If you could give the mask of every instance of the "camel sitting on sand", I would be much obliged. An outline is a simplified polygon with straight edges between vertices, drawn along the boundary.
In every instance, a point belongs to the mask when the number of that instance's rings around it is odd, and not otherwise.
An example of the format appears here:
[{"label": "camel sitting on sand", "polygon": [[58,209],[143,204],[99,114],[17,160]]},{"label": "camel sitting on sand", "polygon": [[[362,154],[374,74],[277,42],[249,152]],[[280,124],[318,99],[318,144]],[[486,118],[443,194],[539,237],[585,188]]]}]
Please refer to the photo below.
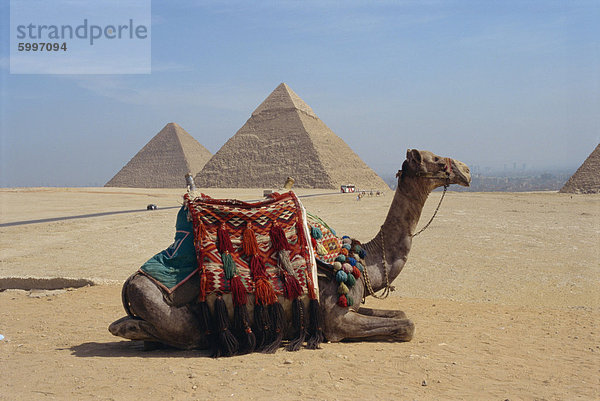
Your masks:
[{"label": "camel sitting on sand", "polygon": [[[380,290],[389,291],[392,283],[404,267],[410,250],[414,233],[426,200],[431,191],[438,187],[454,184],[470,186],[470,170],[464,163],[450,158],[440,157],[428,151],[409,150],[398,176],[398,185],[387,216],[377,235],[363,246],[366,252],[364,273],[359,280],[363,285],[353,285],[348,295],[357,300],[374,294]],[[109,328],[110,333],[129,339],[155,342],[186,349],[208,347],[208,341],[188,303],[198,294],[197,283],[177,289],[172,295],[166,295],[154,282],[144,275],[132,275],[125,283],[123,290],[125,309],[131,314],[112,323]],[[332,342],[347,340],[362,341],[367,340],[410,341],[414,333],[414,325],[402,311],[373,309],[362,307],[357,303],[349,307],[338,307],[338,282],[319,275],[319,298],[325,339]]]}]

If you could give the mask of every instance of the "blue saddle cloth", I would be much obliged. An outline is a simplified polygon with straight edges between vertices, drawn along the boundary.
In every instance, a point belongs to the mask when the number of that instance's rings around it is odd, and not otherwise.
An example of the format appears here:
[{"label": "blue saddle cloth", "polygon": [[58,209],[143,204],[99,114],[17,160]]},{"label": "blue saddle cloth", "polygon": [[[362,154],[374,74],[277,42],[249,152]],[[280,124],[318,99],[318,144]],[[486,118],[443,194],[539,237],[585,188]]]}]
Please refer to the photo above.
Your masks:
[{"label": "blue saddle cloth", "polygon": [[177,286],[187,280],[198,269],[194,245],[193,223],[187,220],[187,211],[183,205],[177,214],[176,227],[176,231],[174,241],[168,248],[155,255],[141,266],[140,271],[151,277],[169,291],[173,291]]}]

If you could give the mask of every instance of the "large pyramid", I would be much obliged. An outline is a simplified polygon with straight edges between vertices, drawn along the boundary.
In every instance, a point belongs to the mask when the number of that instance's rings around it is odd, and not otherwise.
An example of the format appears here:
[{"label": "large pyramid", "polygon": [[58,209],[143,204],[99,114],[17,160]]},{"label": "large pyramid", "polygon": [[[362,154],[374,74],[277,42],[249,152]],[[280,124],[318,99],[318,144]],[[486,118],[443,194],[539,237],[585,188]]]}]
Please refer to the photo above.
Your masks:
[{"label": "large pyramid", "polygon": [[110,187],[167,188],[182,188],[186,186],[185,176],[189,171],[193,175],[199,172],[211,157],[211,153],[176,123],[169,123],[144,146],[105,186]]},{"label": "large pyramid", "polygon": [[570,178],[561,189],[559,192],[564,193],[581,193],[585,194],[596,193],[600,193],[600,143],[578,169]]},{"label": "large pyramid", "polygon": [[356,155],[348,145],[325,125],[305,102],[283,82],[257,107],[250,118],[223,146],[211,159],[195,178],[197,187],[259,188],[281,188],[289,175],[294,178],[296,187],[305,188],[338,188],[343,184],[352,184],[361,189],[390,189],[383,180]]}]

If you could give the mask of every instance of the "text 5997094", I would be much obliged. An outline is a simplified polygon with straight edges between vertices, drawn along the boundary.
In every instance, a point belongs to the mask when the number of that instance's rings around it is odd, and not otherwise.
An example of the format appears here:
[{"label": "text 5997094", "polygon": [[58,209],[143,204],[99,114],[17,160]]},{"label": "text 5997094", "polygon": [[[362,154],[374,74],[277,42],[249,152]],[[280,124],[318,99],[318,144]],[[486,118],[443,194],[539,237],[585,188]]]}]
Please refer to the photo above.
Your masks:
[{"label": "text 5997094", "polygon": [[18,51],[40,51],[40,52],[44,51],[48,52],[53,51],[67,51],[67,46],[66,42],[61,43],[55,42],[22,42],[18,44]]}]

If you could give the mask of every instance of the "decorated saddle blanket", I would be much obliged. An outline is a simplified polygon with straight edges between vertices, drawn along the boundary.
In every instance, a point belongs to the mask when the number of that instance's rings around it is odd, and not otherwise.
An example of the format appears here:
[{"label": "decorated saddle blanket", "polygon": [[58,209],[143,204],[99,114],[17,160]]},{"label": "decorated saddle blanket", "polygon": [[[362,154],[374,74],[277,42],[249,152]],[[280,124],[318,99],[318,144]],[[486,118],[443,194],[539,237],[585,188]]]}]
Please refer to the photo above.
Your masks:
[{"label": "decorated saddle blanket", "polygon": [[194,245],[194,236],[193,223],[188,220],[188,214],[186,206],[182,206],[177,215],[176,224],[176,230],[174,242],[166,249],[151,258],[141,266],[140,271],[151,278],[165,290],[171,292],[197,272],[198,267]]},{"label": "decorated saddle blanket", "polygon": [[[184,200],[194,227],[195,249],[202,278],[201,291],[206,294],[217,293],[237,293],[236,287],[246,293],[253,293],[260,297],[273,297],[263,292],[273,292],[277,295],[293,299],[306,294],[312,299],[318,297],[315,260],[306,219],[306,213],[300,201],[292,191],[284,194],[272,194],[270,198],[263,201],[252,203],[235,200],[214,199],[204,195],[194,199],[187,195]],[[264,299],[268,305],[272,300]]]},{"label": "decorated saddle blanket", "polygon": [[[148,276],[170,294],[198,271],[198,255],[202,261],[201,272],[204,277],[203,291],[207,294],[218,292],[225,293],[231,292],[230,280],[233,272],[228,273],[224,267],[223,256],[219,248],[219,232],[227,234],[233,248],[230,254],[235,271],[247,293],[255,293],[256,286],[251,267],[252,255],[244,254],[244,233],[248,234],[248,229],[252,230],[265,270],[265,275],[277,295],[285,296],[286,275],[293,275],[301,286],[301,295],[314,291],[317,298],[316,261],[320,261],[320,266],[329,269],[339,283],[351,288],[362,272],[365,254],[359,243],[346,236],[339,238],[334,230],[317,216],[307,213],[294,193],[290,192],[282,195],[277,194],[264,201],[251,203],[235,200],[214,199],[204,195],[195,199],[188,198],[177,214],[175,240],[167,249],[155,255],[140,267],[140,271]],[[289,247],[287,251],[289,262],[283,261],[271,238],[273,225],[281,227]],[[282,262],[291,267],[291,271],[282,270]],[[344,297],[340,295],[340,305],[345,306]],[[201,241],[195,240],[195,236],[203,236]],[[338,273],[340,269],[347,274]],[[346,290],[340,285],[342,293]]]}]

